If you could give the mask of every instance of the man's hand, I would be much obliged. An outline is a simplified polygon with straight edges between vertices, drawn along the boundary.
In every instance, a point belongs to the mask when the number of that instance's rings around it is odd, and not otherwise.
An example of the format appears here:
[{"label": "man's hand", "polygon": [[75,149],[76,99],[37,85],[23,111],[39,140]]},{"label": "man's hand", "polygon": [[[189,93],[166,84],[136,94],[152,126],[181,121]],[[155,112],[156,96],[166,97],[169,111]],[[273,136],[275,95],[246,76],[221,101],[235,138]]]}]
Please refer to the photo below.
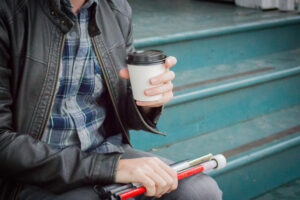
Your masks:
[{"label": "man's hand", "polygon": [[[171,81],[175,78],[175,72],[168,70],[177,63],[177,59],[171,56],[166,59],[165,64],[166,68],[166,72],[158,76],[154,77],[150,80],[150,84],[154,86],[156,86],[155,87],[148,89],[145,90],[145,95],[148,96],[152,96],[162,94],[163,96],[162,98],[156,101],[136,101],[136,102],[138,106],[147,107],[159,107],[163,105],[169,101],[173,98],[173,85]],[[126,68],[120,70],[120,75],[122,78],[129,79],[129,74],[127,66]]]},{"label": "man's hand", "polygon": [[168,193],[176,189],[178,185],[177,175],[176,171],[156,157],[143,157],[145,158],[127,159],[121,159],[117,168],[116,177],[116,183],[141,183],[146,189],[146,196],[154,196],[160,198],[163,194]]}]

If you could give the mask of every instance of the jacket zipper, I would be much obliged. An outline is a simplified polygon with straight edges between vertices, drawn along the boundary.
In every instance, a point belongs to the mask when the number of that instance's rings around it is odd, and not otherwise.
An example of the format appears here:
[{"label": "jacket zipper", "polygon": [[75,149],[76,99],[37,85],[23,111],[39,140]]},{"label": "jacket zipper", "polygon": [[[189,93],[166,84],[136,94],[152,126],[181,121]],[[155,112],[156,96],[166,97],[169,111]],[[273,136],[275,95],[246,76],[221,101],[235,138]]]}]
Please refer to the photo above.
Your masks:
[{"label": "jacket zipper", "polygon": [[100,57],[97,47],[95,43],[95,39],[93,38],[91,38],[93,46],[94,47],[96,56],[98,60],[100,66],[103,73],[106,84],[109,92],[110,98],[112,102],[113,106],[115,112],[120,125],[126,137],[126,139],[129,145],[132,146],[130,141],[129,138],[128,134],[129,134],[124,127],[123,123],[122,122],[119,114],[113,97],[112,94],[111,88],[107,78],[107,75],[105,69],[103,65],[102,59]]},{"label": "jacket zipper", "polygon": [[[105,81],[109,89],[109,91],[110,97],[113,103],[115,112],[123,130],[125,133],[127,139],[130,145],[132,145],[131,144],[128,137],[127,132],[124,128],[124,127],[121,120],[119,116],[119,114],[115,105],[115,103],[112,97],[112,94],[109,83],[108,83],[105,70],[103,66],[102,60],[100,59],[100,55],[98,54],[97,47],[96,47],[94,38],[92,38],[92,42],[96,53],[96,56],[98,60],[100,65],[103,72]],[[151,131],[155,133],[160,135],[164,135],[165,136],[166,134],[162,132],[160,132],[148,125],[146,121],[143,118],[135,103],[134,99],[133,101],[133,104],[138,115],[145,127],[149,129]]]},{"label": "jacket zipper", "polygon": [[51,114],[51,112],[53,108],[55,98],[58,88],[58,80],[60,72],[61,65],[62,59],[63,50],[65,42],[66,37],[64,34],[61,46],[60,54],[60,58],[59,63],[57,77],[56,75],[55,91],[52,97],[51,102],[50,108],[47,116],[46,122],[43,128],[41,133],[39,135],[38,139],[41,140],[41,137],[42,139],[44,133]]},{"label": "jacket zipper", "polygon": [[18,194],[21,190],[22,186],[21,184],[18,184],[14,195],[13,194],[13,199],[16,200],[18,199]]},{"label": "jacket zipper", "polygon": [[[38,138],[40,141],[45,131],[47,123],[50,117],[52,109],[53,108],[55,95],[57,91],[58,87],[57,88],[58,84],[58,79],[61,66],[61,61],[63,49],[65,41],[65,34],[63,37],[63,42],[62,40],[60,59],[58,69],[57,78],[56,76],[55,92],[51,100],[51,103],[49,113],[48,113],[46,122],[43,128],[41,133],[40,133]],[[13,198],[15,200],[19,199],[18,198],[18,194],[21,190],[22,186],[22,184],[18,184],[14,195]]]}]

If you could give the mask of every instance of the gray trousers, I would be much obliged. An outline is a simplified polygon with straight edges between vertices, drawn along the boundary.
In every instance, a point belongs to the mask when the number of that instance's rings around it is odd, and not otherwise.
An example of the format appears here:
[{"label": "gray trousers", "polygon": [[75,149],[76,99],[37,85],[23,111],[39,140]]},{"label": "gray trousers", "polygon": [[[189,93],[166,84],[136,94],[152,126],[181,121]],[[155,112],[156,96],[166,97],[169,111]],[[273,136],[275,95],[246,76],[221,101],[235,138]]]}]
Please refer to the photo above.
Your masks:
[{"label": "gray trousers", "polygon": [[[215,180],[209,176],[203,173],[199,173],[190,177],[180,180],[177,190],[171,192],[171,193],[163,195],[160,199],[165,200],[222,200],[222,192],[219,188]],[[99,198],[92,186],[87,186],[75,189],[59,195],[53,194],[34,186],[25,185],[19,195],[18,200],[99,200]],[[142,157],[150,157],[157,156],[153,154],[146,152],[136,150],[130,147],[126,147],[122,158],[126,159]],[[129,200],[154,200],[157,198],[151,197],[147,197],[143,195],[138,196]],[[159,158],[168,164],[170,164],[173,162],[159,156]]]}]

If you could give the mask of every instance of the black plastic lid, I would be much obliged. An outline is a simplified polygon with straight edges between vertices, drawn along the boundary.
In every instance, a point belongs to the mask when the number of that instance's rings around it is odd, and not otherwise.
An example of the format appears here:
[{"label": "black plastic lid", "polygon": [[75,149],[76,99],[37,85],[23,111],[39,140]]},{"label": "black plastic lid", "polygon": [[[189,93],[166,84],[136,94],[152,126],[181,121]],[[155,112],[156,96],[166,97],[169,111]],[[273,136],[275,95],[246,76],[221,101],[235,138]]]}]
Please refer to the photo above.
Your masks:
[{"label": "black plastic lid", "polygon": [[158,63],[164,63],[166,56],[163,52],[164,51],[156,50],[139,50],[141,51],[136,51],[128,54],[127,59],[127,64],[140,65],[146,65]]}]

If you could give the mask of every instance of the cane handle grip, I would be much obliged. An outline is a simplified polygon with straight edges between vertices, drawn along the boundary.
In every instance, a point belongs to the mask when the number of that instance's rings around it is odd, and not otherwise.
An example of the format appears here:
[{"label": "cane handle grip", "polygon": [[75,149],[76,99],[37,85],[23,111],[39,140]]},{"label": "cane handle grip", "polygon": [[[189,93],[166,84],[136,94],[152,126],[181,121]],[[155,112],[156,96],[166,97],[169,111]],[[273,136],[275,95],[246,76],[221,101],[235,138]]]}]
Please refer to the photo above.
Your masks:
[{"label": "cane handle grip", "polygon": [[212,160],[215,160],[217,164],[217,165],[214,169],[216,170],[221,169],[225,167],[227,162],[225,156],[221,154],[216,154],[218,155],[213,156]]}]

